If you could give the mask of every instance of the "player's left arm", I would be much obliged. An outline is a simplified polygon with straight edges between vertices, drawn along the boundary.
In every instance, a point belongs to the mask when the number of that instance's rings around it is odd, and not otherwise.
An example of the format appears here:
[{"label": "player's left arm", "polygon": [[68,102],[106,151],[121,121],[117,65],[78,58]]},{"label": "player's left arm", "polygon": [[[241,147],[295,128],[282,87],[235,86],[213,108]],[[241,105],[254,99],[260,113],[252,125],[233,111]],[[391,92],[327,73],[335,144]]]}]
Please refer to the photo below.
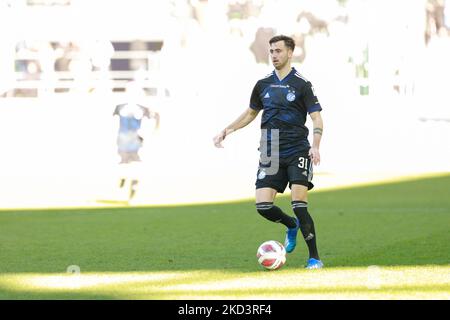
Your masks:
[{"label": "player's left arm", "polygon": [[150,119],[155,119],[155,130],[158,130],[160,125],[160,116],[158,112],[150,110],[148,107],[140,106],[143,108],[144,112],[144,116],[145,116]]},{"label": "player's left arm", "polygon": [[320,163],[320,154],[319,149],[323,131],[323,122],[320,111],[316,111],[309,114],[312,120],[313,124],[313,144],[309,151],[309,155],[314,165],[319,165]]}]

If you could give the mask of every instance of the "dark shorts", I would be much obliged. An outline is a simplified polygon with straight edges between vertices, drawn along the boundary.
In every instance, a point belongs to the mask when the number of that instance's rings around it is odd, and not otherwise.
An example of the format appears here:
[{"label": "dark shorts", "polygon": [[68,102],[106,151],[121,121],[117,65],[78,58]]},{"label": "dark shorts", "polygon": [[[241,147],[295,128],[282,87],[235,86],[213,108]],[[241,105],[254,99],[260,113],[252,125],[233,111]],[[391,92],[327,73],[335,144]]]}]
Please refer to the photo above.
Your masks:
[{"label": "dark shorts", "polygon": [[307,186],[309,191],[315,186],[312,184],[313,172],[313,168],[311,160],[307,152],[302,152],[286,158],[280,158],[278,170],[273,174],[267,174],[268,167],[270,167],[270,163],[266,165],[260,162],[257,174],[256,189],[265,188],[269,187],[274,189],[283,194],[288,184],[291,189],[292,184],[297,184]]}]

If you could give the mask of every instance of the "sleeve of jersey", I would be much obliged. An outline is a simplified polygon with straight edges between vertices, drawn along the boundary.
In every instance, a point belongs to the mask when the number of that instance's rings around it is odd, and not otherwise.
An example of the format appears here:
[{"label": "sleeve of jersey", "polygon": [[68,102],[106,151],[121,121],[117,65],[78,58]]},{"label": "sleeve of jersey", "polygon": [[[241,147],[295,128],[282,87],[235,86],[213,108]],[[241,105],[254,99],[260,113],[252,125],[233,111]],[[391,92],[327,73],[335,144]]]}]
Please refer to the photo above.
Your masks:
[{"label": "sleeve of jersey", "polygon": [[311,83],[309,82],[308,82],[305,89],[304,96],[304,102],[308,113],[314,113],[312,112],[322,111],[322,108],[314,91],[314,89]]},{"label": "sleeve of jersey", "polygon": [[264,108],[263,107],[260,98],[258,86],[258,82],[254,87],[251,95],[249,107],[252,109],[256,110],[260,110]]}]

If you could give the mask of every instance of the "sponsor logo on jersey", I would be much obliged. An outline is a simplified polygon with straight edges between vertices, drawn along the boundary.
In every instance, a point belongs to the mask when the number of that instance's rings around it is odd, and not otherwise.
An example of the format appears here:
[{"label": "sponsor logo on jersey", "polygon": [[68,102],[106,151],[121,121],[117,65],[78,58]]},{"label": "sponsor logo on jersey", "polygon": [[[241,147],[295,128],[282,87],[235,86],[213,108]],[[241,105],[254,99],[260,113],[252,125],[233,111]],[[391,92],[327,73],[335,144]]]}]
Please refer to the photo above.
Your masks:
[{"label": "sponsor logo on jersey", "polygon": [[289,85],[285,85],[271,84],[270,87],[275,88],[289,88]]}]

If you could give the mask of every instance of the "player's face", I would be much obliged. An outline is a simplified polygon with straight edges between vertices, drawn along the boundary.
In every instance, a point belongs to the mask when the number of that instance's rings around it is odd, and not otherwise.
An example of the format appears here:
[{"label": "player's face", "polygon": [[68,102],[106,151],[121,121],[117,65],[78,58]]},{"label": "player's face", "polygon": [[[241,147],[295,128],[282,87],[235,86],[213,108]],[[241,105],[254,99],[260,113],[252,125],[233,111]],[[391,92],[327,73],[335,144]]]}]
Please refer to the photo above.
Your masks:
[{"label": "player's face", "polygon": [[278,70],[282,69],[289,62],[292,57],[292,50],[287,47],[286,46],[284,42],[285,41],[279,41],[274,43],[273,42],[270,46],[270,50],[269,51],[273,66]]}]

